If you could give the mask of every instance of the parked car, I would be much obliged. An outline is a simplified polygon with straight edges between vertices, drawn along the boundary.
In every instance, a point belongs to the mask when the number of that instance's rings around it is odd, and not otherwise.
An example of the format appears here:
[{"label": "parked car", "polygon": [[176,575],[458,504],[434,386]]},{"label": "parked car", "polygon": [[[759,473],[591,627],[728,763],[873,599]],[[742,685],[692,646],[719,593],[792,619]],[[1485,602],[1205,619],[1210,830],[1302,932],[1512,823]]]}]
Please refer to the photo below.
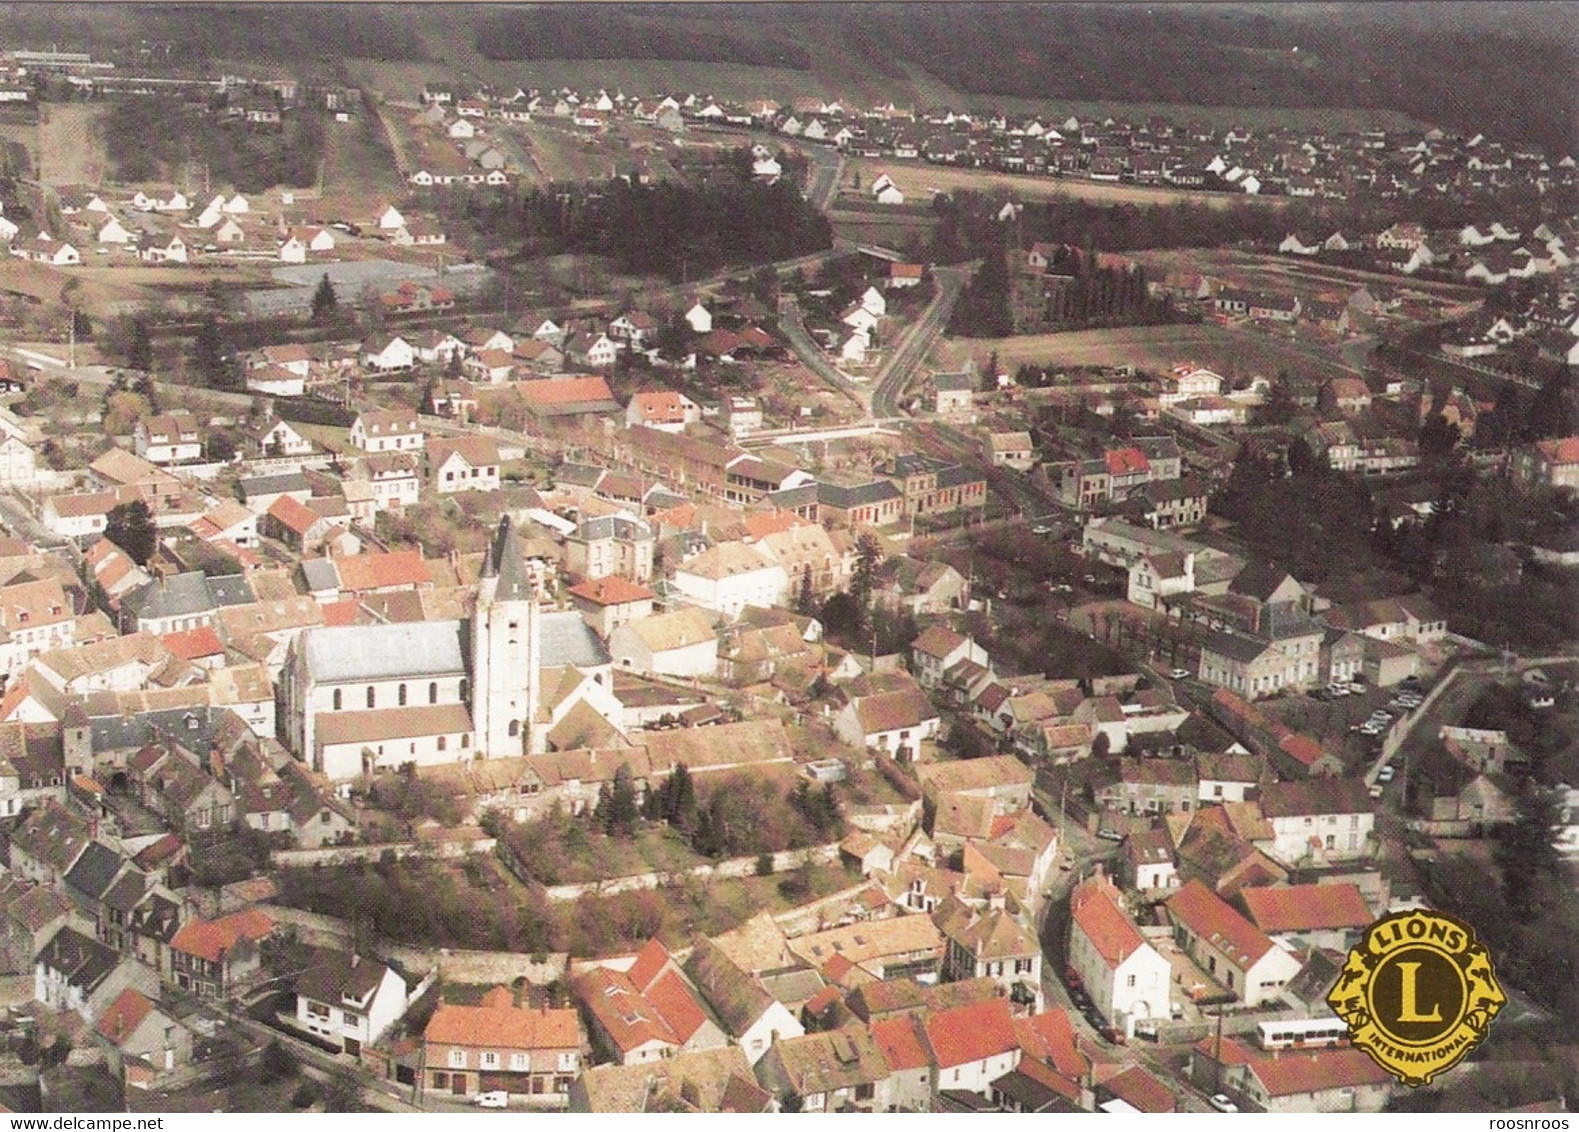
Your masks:
[{"label": "parked car", "polygon": [[478,1093],[473,1102],[477,1107],[502,1109],[508,1107],[508,1093],[501,1090]]},{"label": "parked car", "polygon": [[1237,1106],[1226,1094],[1213,1094],[1209,1099],[1211,1106],[1218,1111],[1228,1113],[1235,1113],[1239,1111]]},{"label": "parked car", "polygon": [[1385,791],[1384,786],[1379,783],[1368,788],[1368,796],[1373,799],[1381,799],[1384,795]]},{"label": "parked car", "polygon": [[1096,836],[1101,839],[1116,842],[1122,842],[1125,838],[1125,834],[1120,831],[1104,827],[1099,830]]},{"label": "parked car", "polygon": [[1175,680],[1189,679],[1192,674],[1188,669],[1180,668],[1175,668],[1169,671],[1169,678]]},{"label": "parked car", "polygon": [[1384,784],[1390,783],[1393,779],[1395,775],[1395,770],[1393,766],[1389,764],[1382,767],[1378,773],[1377,778],[1378,782]]}]

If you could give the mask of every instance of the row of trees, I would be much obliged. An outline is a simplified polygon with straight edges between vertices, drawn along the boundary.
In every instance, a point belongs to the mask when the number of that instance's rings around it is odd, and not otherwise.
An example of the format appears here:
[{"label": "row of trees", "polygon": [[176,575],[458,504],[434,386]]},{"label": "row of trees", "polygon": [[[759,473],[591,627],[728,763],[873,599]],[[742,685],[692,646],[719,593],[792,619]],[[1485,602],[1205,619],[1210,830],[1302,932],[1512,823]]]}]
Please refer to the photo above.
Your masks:
[{"label": "row of trees", "polygon": [[603,184],[538,186],[516,194],[471,194],[466,201],[468,220],[491,246],[521,246],[527,255],[549,256],[567,253],[606,256],[620,273],[636,275],[660,275],[675,280],[695,279],[722,269],[790,259],[824,250],[833,244],[830,223],[785,179],[771,185],[725,177],[697,187],[668,181],[647,185],[615,179]]}]

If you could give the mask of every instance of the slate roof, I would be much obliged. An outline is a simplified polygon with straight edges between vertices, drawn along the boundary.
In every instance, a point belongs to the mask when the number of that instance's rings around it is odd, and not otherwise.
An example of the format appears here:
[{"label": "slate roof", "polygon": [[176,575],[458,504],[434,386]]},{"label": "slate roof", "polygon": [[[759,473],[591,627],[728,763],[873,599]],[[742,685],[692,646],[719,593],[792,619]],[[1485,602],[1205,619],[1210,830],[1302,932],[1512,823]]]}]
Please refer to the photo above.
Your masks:
[{"label": "slate roof", "polygon": [[67,885],[91,901],[97,901],[108,891],[121,867],[123,859],[118,853],[98,841],[91,841],[65,876]]},{"label": "slate roof", "polygon": [[64,974],[69,985],[82,991],[91,992],[114,970],[120,958],[115,950],[69,927],[62,927],[51,939],[35,960],[47,969]]},{"label": "slate roof", "polygon": [[855,507],[902,499],[902,493],[890,481],[879,479],[856,485],[845,485],[826,483],[817,483],[817,496],[819,503],[845,510]]},{"label": "slate roof", "polygon": [[416,676],[464,674],[467,670],[465,637],[468,626],[464,621],[441,621],[314,628],[302,634],[309,676],[322,684]]},{"label": "slate roof", "polygon": [[248,582],[240,575],[209,578],[199,570],[158,579],[130,592],[122,598],[122,605],[131,615],[140,619],[155,619],[209,613],[223,606],[254,603],[257,599]]}]

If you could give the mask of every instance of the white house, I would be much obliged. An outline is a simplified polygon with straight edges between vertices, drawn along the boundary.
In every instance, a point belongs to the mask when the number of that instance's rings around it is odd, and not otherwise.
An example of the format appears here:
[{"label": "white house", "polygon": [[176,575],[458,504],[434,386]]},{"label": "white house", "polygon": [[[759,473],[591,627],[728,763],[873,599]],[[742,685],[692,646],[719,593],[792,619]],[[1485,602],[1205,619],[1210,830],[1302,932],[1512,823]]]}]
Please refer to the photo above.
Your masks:
[{"label": "white house", "polygon": [[353,447],[369,453],[408,451],[420,450],[424,444],[424,434],[414,412],[385,411],[371,412],[361,413],[349,431],[348,440]]},{"label": "white house", "polygon": [[904,204],[905,196],[888,174],[882,173],[870,185],[870,194],[878,203],[887,204]]},{"label": "white house", "polygon": [[710,333],[713,328],[713,319],[710,311],[700,302],[696,302],[684,315],[686,321],[693,331],[698,334]]},{"label": "white house", "polygon": [[144,418],[137,423],[134,430],[134,448],[136,455],[151,463],[161,465],[183,463],[198,460],[202,454],[202,443],[197,420],[189,413],[177,412]]},{"label": "white house", "polygon": [[363,346],[363,358],[366,365],[375,370],[387,372],[409,369],[415,364],[416,356],[414,347],[401,337],[396,335],[384,340],[371,340]]},{"label": "white house", "polygon": [[782,601],[789,589],[789,576],[782,566],[755,547],[741,543],[723,543],[691,558],[678,567],[672,580],[685,601],[735,619],[746,606],[773,607]]},{"label": "white house", "polygon": [[1071,895],[1071,918],[1068,960],[1101,1014],[1128,1036],[1133,1036],[1136,1020],[1169,1017],[1171,968],[1167,959],[1146,941],[1122,907],[1118,888],[1100,873],[1079,885]]},{"label": "white house", "polygon": [[967,1091],[987,1096],[992,1083],[1010,1072],[1019,1064],[1022,1052],[1021,1044],[1007,998],[996,997],[966,1005],[922,1015],[922,1031],[931,1054],[934,1072],[932,1087],[934,1095],[947,1091]]},{"label": "white house", "polygon": [[922,741],[936,738],[941,726],[940,716],[919,686],[852,699],[834,718],[834,731],[840,740],[862,751],[879,750],[902,762],[916,762],[922,758]]},{"label": "white house", "polygon": [[390,205],[379,215],[378,224],[380,229],[391,230],[405,227],[406,222],[401,212],[394,205]]},{"label": "white house", "polygon": [[409,990],[403,978],[383,963],[355,954],[336,953],[300,974],[295,982],[297,1027],[329,1042],[353,1057],[359,1057],[363,1048],[373,1045],[406,1011]]},{"label": "white house", "polygon": [[437,491],[442,494],[466,491],[496,491],[500,489],[500,456],[496,440],[486,436],[469,436],[454,438],[435,438],[427,442],[427,455]]},{"label": "white house", "polygon": [[1273,828],[1273,842],[1267,850],[1276,860],[1291,866],[1357,860],[1371,853],[1375,819],[1374,807],[1361,780],[1319,779],[1273,783],[1263,788],[1259,799],[1262,812]]},{"label": "white house", "polygon": [[717,673],[718,641],[712,617],[698,608],[683,608],[674,612],[633,620],[617,627],[609,637],[609,650],[616,666],[638,673],[662,675],[681,678],[713,678]]}]

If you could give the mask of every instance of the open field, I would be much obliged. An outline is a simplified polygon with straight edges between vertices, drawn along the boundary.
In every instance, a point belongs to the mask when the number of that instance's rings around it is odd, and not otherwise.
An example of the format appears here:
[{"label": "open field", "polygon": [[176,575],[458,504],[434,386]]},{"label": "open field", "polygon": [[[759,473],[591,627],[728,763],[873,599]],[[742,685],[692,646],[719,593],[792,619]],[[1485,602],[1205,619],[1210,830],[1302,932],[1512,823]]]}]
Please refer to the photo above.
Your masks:
[{"label": "open field", "polygon": [[399,172],[385,132],[377,119],[363,116],[350,123],[329,123],[326,127],[325,159],[321,190],[324,197],[336,197],[351,201],[369,201],[365,209],[354,213],[359,216],[369,213],[376,205],[404,194],[407,188]]},{"label": "open field", "polygon": [[1203,324],[1079,331],[994,339],[949,339],[940,349],[943,365],[954,369],[967,358],[982,358],[996,350],[1001,364],[1010,372],[1022,364],[1081,366],[1132,366],[1161,373],[1182,362],[1196,362],[1228,377],[1257,374],[1271,376],[1280,370],[1319,377],[1352,376],[1351,372],[1257,332],[1235,332],[1219,326]]},{"label": "open field", "polygon": [[909,199],[924,201],[931,192],[944,193],[967,190],[985,193],[1001,190],[1025,199],[1047,199],[1071,197],[1104,203],[1133,205],[1191,203],[1224,209],[1239,201],[1277,208],[1285,207],[1290,198],[1212,193],[1157,187],[1095,182],[1083,179],[1006,174],[980,170],[970,170],[895,160],[851,159],[846,166],[843,187],[850,188],[857,173],[862,185],[870,185],[877,176],[886,172]]},{"label": "open field", "polygon": [[98,122],[109,110],[103,103],[50,103],[39,106],[38,147],[41,180],[54,184],[99,184],[111,172]]}]

